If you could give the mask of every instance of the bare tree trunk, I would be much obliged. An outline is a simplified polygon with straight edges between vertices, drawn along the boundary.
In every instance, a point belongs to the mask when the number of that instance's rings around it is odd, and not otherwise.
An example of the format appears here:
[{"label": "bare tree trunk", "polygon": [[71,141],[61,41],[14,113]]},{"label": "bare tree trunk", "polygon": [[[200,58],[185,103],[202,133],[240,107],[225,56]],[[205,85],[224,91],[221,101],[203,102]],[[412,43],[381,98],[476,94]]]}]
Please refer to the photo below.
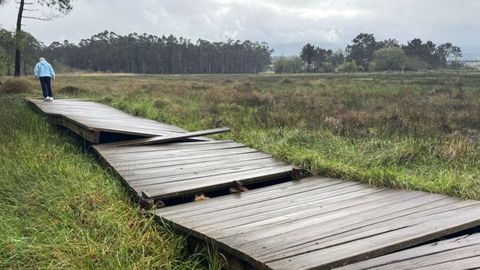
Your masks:
[{"label": "bare tree trunk", "polygon": [[14,76],[17,77],[21,75],[21,53],[20,49],[21,37],[21,21],[22,21],[25,2],[24,0],[20,0],[16,26],[15,39],[15,65]]}]

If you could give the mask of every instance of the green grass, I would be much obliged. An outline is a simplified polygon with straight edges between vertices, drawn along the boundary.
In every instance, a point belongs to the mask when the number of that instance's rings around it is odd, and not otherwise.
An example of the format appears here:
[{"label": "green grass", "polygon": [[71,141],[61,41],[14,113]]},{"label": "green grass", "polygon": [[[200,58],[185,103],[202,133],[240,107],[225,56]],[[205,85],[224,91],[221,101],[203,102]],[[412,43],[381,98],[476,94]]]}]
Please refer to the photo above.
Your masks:
[{"label": "green grass", "polygon": [[[70,76],[57,86],[59,95],[93,99],[121,109],[133,114],[175,124],[190,130],[204,129],[228,125],[234,130],[231,134],[216,136],[242,142],[287,161],[303,167],[313,174],[337,177],[364,182],[372,185],[421,190],[471,199],[480,199],[480,123],[478,119],[480,110],[480,76],[474,73],[409,73],[403,74],[308,75],[284,76],[197,75],[175,76]],[[61,92],[66,84],[78,88],[75,93]]]},{"label": "green grass", "polygon": [[[480,200],[480,75],[473,73],[410,73],[404,74],[305,75],[288,76],[202,75],[177,76],[81,75],[58,76],[54,86],[58,97],[89,98],[108,104],[136,115],[170,123],[192,130],[229,126],[234,130],[230,133],[214,137],[239,141],[305,168],[312,174],[330,176],[359,181],[375,185],[427,191]],[[0,99],[0,197],[5,199],[0,201],[0,268],[152,268],[171,269],[200,268],[208,262],[211,268],[219,268],[215,253],[209,250],[204,254],[190,254],[185,247],[185,239],[174,234],[167,228],[155,225],[132,206],[119,183],[90,157],[71,136],[54,129],[39,116],[32,113],[22,102]]]},{"label": "green grass", "polygon": [[169,228],[157,224],[140,213],[140,209],[134,206],[130,201],[127,194],[117,180],[96,162],[71,135],[52,127],[40,116],[34,113],[19,99],[5,99],[0,99],[0,214],[0,269],[201,269],[206,266],[206,256],[213,258],[212,254],[189,253],[186,238],[175,234]]}]

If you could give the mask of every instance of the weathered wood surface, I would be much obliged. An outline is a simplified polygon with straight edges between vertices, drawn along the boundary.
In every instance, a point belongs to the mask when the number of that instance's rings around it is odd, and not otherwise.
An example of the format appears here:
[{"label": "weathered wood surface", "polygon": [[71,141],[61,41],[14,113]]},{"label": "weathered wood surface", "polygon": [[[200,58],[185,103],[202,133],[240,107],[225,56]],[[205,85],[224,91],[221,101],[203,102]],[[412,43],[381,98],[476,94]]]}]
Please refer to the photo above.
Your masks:
[{"label": "weathered wood surface", "polygon": [[57,99],[52,102],[45,102],[40,99],[35,99],[31,98],[26,100],[33,106],[51,118],[56,119],[55,123],[64,126],[93,143],[100,143],[100,132],[148,137],[159,136],[170,136],[184,133],[188,131],[175,126],[143,118],[134,116],[108,106],[94,102],[88,101],[64,99]]},{"label": "weathered wood surface", "polygon": [[365,261],[338,268],[338,270],[384,269],[387,270],[420,269],[439,270],[443,269],[447,270],[468,269],[480,269],[480,233],[469,235],[465,235],[409,249]]},{"label": "weathered wood surface", "polygon": [[164,143],[176,141],[181,141],[179,140],[200,136],[204,136],[209,135],[229,132],[231,128],[216,128],[218,129],[213,129],[181,133],[163,136],[158,136],[149,138],[134,140],[124,141],[112,143],[112,145],[119,146],[134,146],[147,145]]},{"label": "weathered wood surface", "polygon": [[103,144],[94,146],[95,151],[105,160],[112,169],[116,171],[134,192],[145,199],[162,200],[170,199],[229,188],[236,182],[247,184],[257,183],[265,181],[292,177],[292,167],[276,160],[265,154],[231,141],[202,141],[200,142],[188,142],[143,146],[120,146],[113,144]]},{"label": "weathered wood surface", "polygon": [[476,201],[464,201],[454,198],[421,192],[373,188],[362,184],[334,179],[311,177],[247,192],[238,195],[233,195],[155,210],[155,215],[188,234],[209,242],[216,243],[223,251],[240,258],[252,267],[267,269],[329,269],[383,255],[420,244],[437,238],[480,225],[480,203]]}]

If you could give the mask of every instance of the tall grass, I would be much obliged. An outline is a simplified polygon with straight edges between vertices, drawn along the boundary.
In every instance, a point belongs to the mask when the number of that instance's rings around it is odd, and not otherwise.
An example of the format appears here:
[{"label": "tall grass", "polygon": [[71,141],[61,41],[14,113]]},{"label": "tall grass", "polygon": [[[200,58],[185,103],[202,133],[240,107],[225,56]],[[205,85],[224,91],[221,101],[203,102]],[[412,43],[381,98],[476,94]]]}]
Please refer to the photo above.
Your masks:
[{"label": "tall grass", "polygon": [[90,155],[83,151],[77,141],[63,131],[55,129],[40,116],[35,114],[19,99],[0,99],[0,183],[0,269],[197,269],[202,269],[205,265],[205,256],[188,252],[185,238],[174,233],[167,227],[156,224],[150,219],[141,214],[139,208],[133,207],[120,183],[97,163]]},{"label": "tall grass", "polygon": [[312,173],[360,181],[375,185],[421,190],[446,194],[466,198],[480,199],[480,87],[480,76],[475,74],[448,74],[429,73],[425,74],[390,74],[339,76],[111,76],[69,77],[66,81],[80,90],[73,94],[64,93],[65,96],[91,98],[137,115],[175,124],[191,130],[228,125],[234,129],[231,134],[217,136],[221,138],[231,138],[245,143],[282,159],[304,167]]}]

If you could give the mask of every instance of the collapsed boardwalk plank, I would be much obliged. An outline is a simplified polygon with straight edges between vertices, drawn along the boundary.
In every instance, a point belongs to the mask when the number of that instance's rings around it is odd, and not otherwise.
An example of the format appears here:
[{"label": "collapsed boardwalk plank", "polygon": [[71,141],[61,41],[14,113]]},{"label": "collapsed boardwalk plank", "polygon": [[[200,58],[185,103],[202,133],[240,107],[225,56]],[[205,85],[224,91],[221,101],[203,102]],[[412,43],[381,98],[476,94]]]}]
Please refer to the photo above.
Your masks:
[{"label": "collapsed boardwalk plank", "polygon": [[158,217],[188,234],[209,242],[215,243],[225,252],[233,256],[241,258],[246,264],[254,268],[273,269],[328,269],[390,253],[450,234],[480,225],[480,203],[476,201],[465,201],[445,196],[419,192],[412,192],[373,188],[359,183],[313,177],[251,191],[238,195],[234,195],[160,209],[152,212]]},{"label": "collapsed boardwalk plank", "polygon": [[134,140],[125,141],[112,143],[112,145],[119,146],[135,146],[157,144],[170,142],[175,141],[179,141],[183,139],[191,138],[192,137],[203,136],[221,133],[229,132],[231,130],[228,128],[217,128],[219,129],[201,130],[203,131],[188,132],[177,134],[162,136],[158,136],[150,138]]},{"label": "collapsed boardwalk plank", "polygon": [[244,184],[250,184],[279,179],[292,178],[292,167],[276,160],[267,155],[245,146],[231,141],[205,141],[200,142],[173,143],[147,146],[127,146],[112,144],[95,145],[93,148],[139,197],[150,200],[162,200],[173,199],[185,196],[191,196],[197,193],[211,192],[226,189],[232,186],[235,181]]},{"label": "collapsed boardwalk plank", "polygon": [[[274,160],[269,156],[240,144],[231,142],[215,141],[199,137],[210,134],[228,132],[228,128],[192,132],[188,132],[178,127],[130,115],[105,105],[88,101],[61,99],[49,103],[39,99],[28,99],[29,103],[35,108],[48,116],[54,124],[65,126],[92,143],[106,142],[109,134],[132,135],[151,138],[132,140],[94,146],[95,150],[104,161],[113,168],[131,190],[140,198],[149,201],[173,199],[185,196],[191,196],[197,193],[227,189],[237,182],[248,184],[280,179],[290,178],[292,173],[292,167]],[[141,146],[187,139],[196,141],[199,143],[181,143],[147,146]]]},{"label": "collapsed boardwalk plank", "polygon": [[419,268],[427,270],[434,270],[471,269],[478,269],[480,266],[480,233],[470,235],[466,235],[421,246],[394,253],[373,259],[349,265],[338,269],[339,270],[353,270],[374,269],[397,270]]},{"label": "collapsed boardwalk plank", "polygon": [[36,109],[47,115],[52,123],[66,127],[92,143],[99,143],[108,142],[111,135],[129,135],[141,137],[166,136],[182,134],[188,131],[175,126],[162,123],[140,117],[136,117],[121,111],[105,105],[89,101],[62,99],[57,99],[52,102],[45,102],[40,99],[31,98],[26,100]]}]

